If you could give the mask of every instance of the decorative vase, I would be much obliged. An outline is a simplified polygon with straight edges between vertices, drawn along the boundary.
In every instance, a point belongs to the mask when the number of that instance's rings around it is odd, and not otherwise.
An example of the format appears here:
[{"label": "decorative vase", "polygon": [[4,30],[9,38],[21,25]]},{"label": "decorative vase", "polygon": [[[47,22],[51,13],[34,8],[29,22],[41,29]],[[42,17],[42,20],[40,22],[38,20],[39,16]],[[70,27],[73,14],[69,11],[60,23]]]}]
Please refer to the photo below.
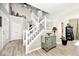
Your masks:
[{"label": "decorative vase", "polygon": [[67,40],[62,40],[62,44],[65,45],[67,45]]},{"label": "decorative vase", "polygon": [[64,37],[60,38],[62,39],[62,43],[64,46],[67,45],[67,39],[66,41]]}]

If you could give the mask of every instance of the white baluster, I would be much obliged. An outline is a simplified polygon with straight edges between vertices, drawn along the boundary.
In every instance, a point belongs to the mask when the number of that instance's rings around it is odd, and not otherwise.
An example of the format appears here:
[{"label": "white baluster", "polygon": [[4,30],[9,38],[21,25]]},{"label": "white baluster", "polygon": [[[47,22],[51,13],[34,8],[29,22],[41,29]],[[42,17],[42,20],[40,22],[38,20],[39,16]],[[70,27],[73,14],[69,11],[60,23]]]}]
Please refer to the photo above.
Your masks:
[{"label": "white baluster", "polygon": [[24,30],[23,35],[23,46],[25,46],[25,41],[26,37],[25,36],[26,32]]},{"label": "white baluster", "polygon": [[28,36],[28,31],[26,29],[26,55],[29,51],[28,42],[29,37]]},{"label": "white baluster", "polygon": [[45,31],[46,29],[46,15],[45,17]]}]

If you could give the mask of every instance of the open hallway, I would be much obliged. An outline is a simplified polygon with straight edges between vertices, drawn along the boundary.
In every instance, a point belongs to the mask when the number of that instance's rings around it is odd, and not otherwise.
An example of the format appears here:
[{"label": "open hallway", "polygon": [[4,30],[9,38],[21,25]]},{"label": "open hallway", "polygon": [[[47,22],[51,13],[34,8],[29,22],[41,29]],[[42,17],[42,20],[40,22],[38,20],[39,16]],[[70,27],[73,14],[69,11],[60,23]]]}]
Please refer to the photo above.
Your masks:
[{"label": "open hallway", "polygon": [[[61,4],[56,3],[54,4],[52,3],[48,4],[50,3],[45,4],[39,3],[40,4],[35,3],[37,4],[19,3],[0,3],[0,56],[79,56],[79,50],[78,52],[79,48],[79,6],[78,8],[79,4],[77,3],[72,3],[74,4],[68,3],[59,3]],[[43,50],[44,48],[46,50]],[[41,49],[42,47],[43,49]],[[49,52],[46,52],[47,51]]]}]

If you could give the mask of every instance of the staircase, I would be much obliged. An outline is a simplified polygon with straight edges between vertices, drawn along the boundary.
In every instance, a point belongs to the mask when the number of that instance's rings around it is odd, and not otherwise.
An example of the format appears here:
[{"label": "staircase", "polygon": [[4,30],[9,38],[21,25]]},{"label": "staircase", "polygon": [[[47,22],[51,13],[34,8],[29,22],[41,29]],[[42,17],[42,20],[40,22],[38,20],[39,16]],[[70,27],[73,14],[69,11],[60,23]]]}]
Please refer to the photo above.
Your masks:
[{"label": "staircase", "polygon": [[[41,34],[42,33],[46,30],[46,17],[43,18],[43,19],[38,22],[37,23],[31,30],[25,30],[23,33],[23,46],[25,46],[26,54],[30,53],[29,46],[30,48],[30,46]],[[38,19],[39,19],[39,18],[38,17]]]}]

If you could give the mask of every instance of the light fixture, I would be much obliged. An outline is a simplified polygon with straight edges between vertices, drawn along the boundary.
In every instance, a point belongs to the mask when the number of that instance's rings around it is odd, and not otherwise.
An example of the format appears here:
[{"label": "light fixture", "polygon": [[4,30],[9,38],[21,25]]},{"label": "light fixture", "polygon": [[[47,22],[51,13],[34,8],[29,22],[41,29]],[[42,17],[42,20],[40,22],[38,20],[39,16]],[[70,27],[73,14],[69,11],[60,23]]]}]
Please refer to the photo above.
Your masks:
[{"label": "light fixture", "polygon": [[27,3],[23,3],[23,6],[26,7],[29,5]]}]

